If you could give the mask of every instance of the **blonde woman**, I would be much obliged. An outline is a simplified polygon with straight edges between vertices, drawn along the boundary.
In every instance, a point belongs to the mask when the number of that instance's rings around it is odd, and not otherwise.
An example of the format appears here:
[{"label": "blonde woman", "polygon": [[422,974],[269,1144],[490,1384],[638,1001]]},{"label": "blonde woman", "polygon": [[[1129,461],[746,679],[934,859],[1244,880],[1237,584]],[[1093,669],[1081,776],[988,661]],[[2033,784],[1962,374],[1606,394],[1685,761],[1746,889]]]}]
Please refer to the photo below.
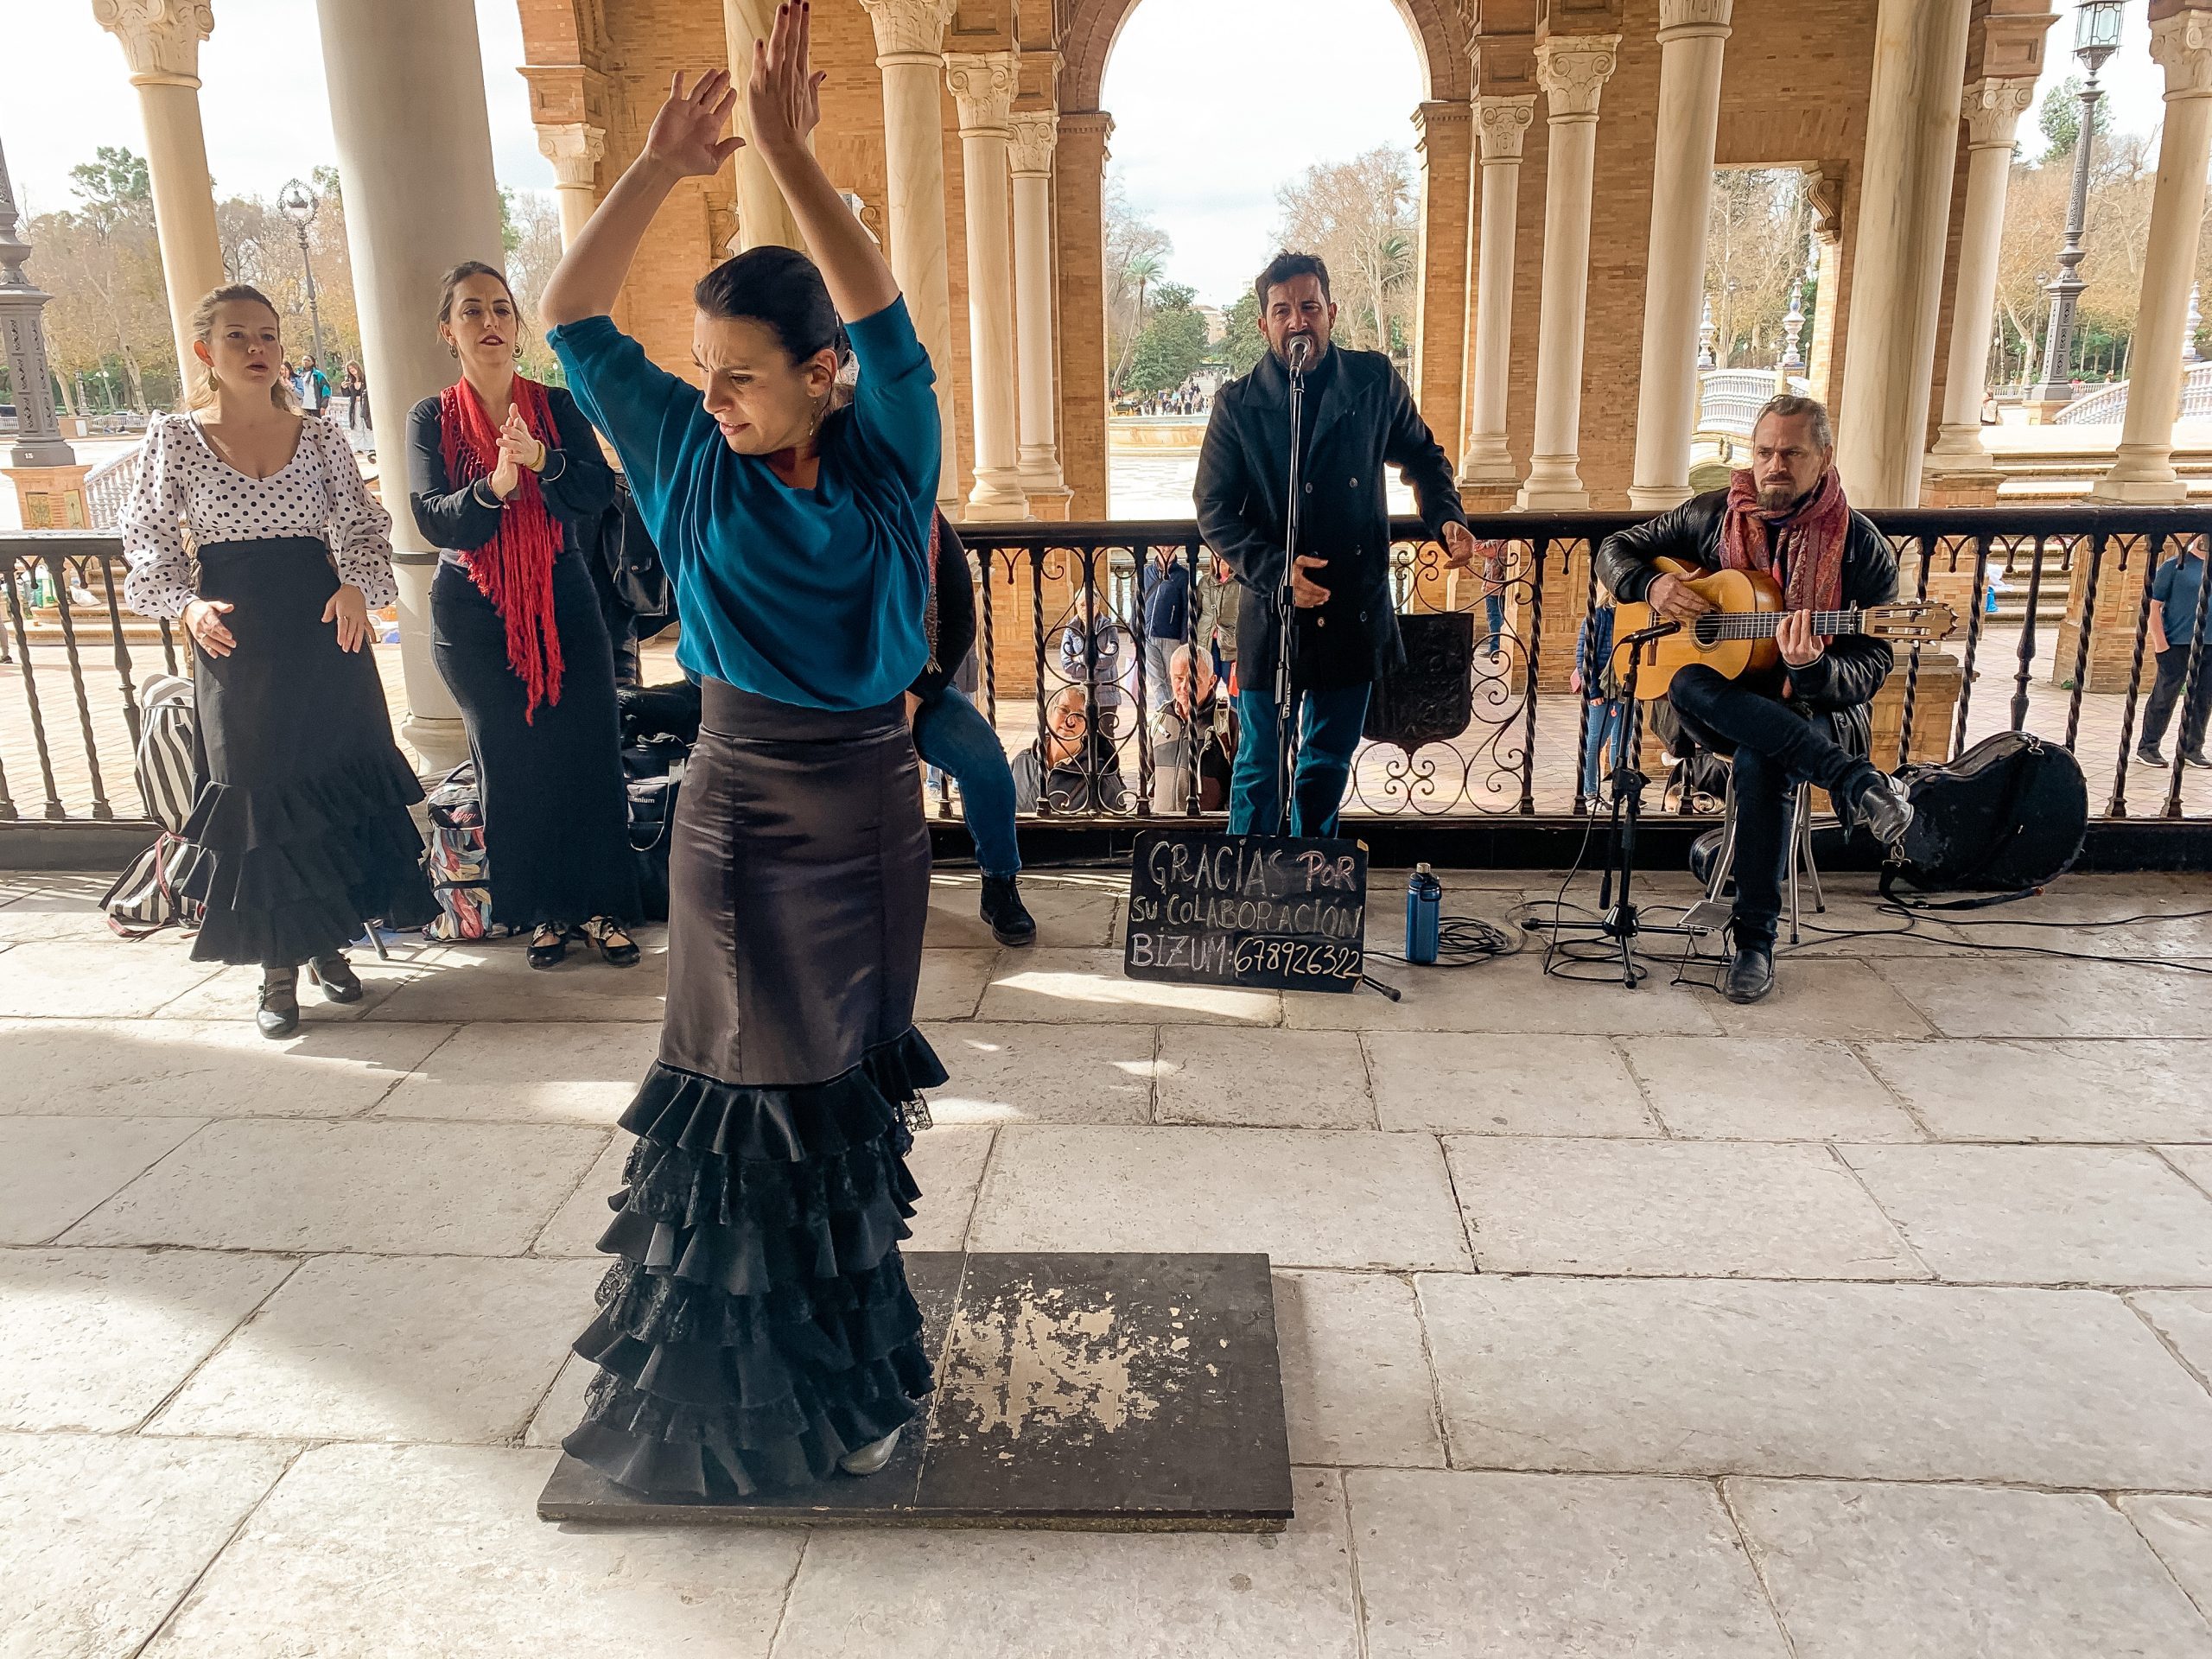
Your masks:
[{"label": "blonde woman", "polygon": [[368,610],[394,600],[387,514],[368,495],[345,437],[332,423],[298,414],[281,372],[278,315],[257,289],[239,284],[213,290],[194,311],[193,348],[200,380],[186,414],[156,416],[144,440],[136,485],[121,518],[129,603],[143,615],[181,620],[194,652],[200,793],[184,836],[203,851],[193,890],[207,906],[193,958],[262,966],[257,1026],[272,1039],[297,1027],[296,969],[302,963],[329,1001],[358,1001],[363,989],[342,951],[370,920],[416,925],[435,911],[419,863],[422,844],[407,810],[423,793],[393,740],[381,682],[369,652]]}]

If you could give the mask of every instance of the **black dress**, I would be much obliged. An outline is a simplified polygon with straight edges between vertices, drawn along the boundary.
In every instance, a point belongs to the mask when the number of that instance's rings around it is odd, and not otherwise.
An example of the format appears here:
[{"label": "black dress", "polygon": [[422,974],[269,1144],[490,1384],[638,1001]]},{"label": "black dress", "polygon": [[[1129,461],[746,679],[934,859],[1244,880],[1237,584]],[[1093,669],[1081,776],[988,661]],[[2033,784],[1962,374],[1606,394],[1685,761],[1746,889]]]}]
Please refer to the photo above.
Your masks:
[{"label": "black dress", "polygon": [[564,669],[558,702],[541,703],[526,721],[526,688],[508,664],[505,620],[467,573],[462,556],[493,540],[501,513],[468,486],[455,488],[444,464],[438,397],[425,398],[412,410],[409,421],[410,499],[418,529],[446,552],[431,589],[432,644],[439,672],[463,711],[483,805],[493,919],[524,930],[547,921],[575,924],[601,914],[630,924],[641,914],[635,862],[631,849],[611,649],[583,549],[583,537],[614,498],[614,480],[591,429],[565,389],[546,389],[558,439],[539,481],[547,509],[562,530],[562,550],[552,571],[555,619]]}]

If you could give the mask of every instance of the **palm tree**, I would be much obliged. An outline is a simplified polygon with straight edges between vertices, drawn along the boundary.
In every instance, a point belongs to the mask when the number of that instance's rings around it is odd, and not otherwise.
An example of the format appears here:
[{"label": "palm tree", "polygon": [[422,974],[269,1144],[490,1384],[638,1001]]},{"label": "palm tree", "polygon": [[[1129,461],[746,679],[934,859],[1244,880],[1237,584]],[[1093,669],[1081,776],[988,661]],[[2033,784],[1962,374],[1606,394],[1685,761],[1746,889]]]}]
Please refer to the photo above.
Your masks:
[{"label": "palm tree", "polygon": [[1136,340],[1143,327],[1148,286],[1162,274],[1162,263],[1155,254],[1143,253],[1132,257],[1122,269],[1123,284],[1135,281],[1136,291],[1135,304],[1125,334],[1121,358],[1114,377],[1115,388],[1118,391],[1128,372]]}]

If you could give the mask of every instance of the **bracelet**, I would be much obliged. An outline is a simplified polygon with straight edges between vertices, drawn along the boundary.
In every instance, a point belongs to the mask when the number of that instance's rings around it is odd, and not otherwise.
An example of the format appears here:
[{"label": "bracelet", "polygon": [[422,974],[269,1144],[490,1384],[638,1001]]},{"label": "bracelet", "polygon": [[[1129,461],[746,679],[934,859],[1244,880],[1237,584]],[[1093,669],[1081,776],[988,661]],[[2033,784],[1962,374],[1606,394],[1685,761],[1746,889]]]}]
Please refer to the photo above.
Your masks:
[{"label": "bracelet", "polygon": [[507,504],[505,500],[488,492],[488,478],[480,477],[471,486],[471,493],[480,505],[497,510],[503,510]]}]

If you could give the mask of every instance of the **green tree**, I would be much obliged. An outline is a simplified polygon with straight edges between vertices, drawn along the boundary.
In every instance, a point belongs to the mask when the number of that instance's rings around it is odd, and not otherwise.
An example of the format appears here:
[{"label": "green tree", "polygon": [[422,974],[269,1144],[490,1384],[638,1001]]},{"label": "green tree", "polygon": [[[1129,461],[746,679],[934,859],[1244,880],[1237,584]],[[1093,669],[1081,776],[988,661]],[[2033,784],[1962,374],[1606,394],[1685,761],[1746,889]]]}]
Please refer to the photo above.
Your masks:
[{"label": "green tree", "polygon": [[1242,376],[1255,366],[1268,348],[1259,328],[1259,308],[1256,295],[1247,289],[1225,314],[1225,334],[1211,349],[1211,360],[1222,364],[1232,376]]},{"label": "green tree", "polygon": [[1180,284],[1162,282],[1154,289],[1152,314],[1135,340],[1124,385],[1126,390],[1143,396],[1167,392],[1182,385],[1203,363],[1206,351],[1205,320],[1192,307],[1193,290]]},{"label": "green tree", "polygon": [[120,219],[134,219],[151,212],[150,179],[147,161],[125,147],[99,146],[95,152],[95,162],[79,164],[69,170],[73,190],[85,204],[83,211],[92,217],[96,225],[105,231]]},{"label": "green tree", "polygon": [[[2079,96],[2084,83],[2080,74],[2070,74],[2045,93],[2037,113],[2038,124],[2046,144],[2045,161],[2070,157],[2079,137],[2081,106]],[[2101,142],[2109,132],[2111,96],[2108,91],[2094,106],[2093,133]]]}]

